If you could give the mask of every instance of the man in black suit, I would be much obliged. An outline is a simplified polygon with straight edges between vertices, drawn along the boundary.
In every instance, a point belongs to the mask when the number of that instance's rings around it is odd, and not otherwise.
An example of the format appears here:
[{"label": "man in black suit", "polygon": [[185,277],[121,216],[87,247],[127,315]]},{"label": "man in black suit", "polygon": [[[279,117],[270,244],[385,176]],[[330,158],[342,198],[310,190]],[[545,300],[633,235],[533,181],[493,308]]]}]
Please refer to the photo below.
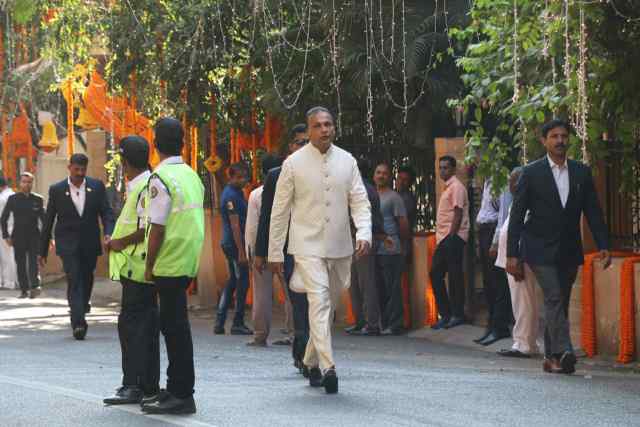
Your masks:
[{"label": "man in black suit", "polygon": [[[309,326],[308,303],[306,294],[292,291],[288,285],[293,273],[294,261],[292,256],[286,253],[286,244],[285,247],[284,278],[287,285],[287,289],[292,306],[294,329],[294,341],[292,347],[292,354],[295,366],[303,373],[303,360],[309,335]],[[268,253],[270,220],[277,182],[281,171],[281,166],[270,170],[266,178],[263,191],[261,209],[255,248],[254,267],[261,272],[266,268],[266,258]],[[304,146],[308,141],[306,133],[307,129],[305,124],[298,124],[291,129],[291,141],[288,145],[289,154],[291,154]]]},{"label": "man in black suit", "polygon": [[515,191],[508,229],[507,256],[507,270],[518,282],[524,279],[523,261],[531,267],[544,294],[545,319],[545,357],[543,368],[545,372],[570,374],[574,372],[576,360],[571,342],[568,314],[572,286],[577,276],[578,267],[584,262],[580,225],[582,213],[586,218],[600,252],[600,257],[606,269],[611,263],[607,229],[595,190],[591,172],[588,166],[567,158],[570,125],[560,120],[553,120],[542,127],[542,142],[548,152],[546,156],[524,167]]},{"label": "man in black suit", "polygon": [[102,254],[102,243],[100,237],[99,218],[104,232],[104,244],[108,243],[114,227],[114,215],[107,199],[105,185],[100,181],[85,176],[89,158],[83,154],[75,154],[70,157],[69,178],[50,186],[46,213],[42,235],[40,263],[43,267],[47,260],[52,230],[55,222],[54,236],[56,253],[62,260],[68,284],[67,291],[68,302],[71,310],[71,323],[74,339],[83,340],[87,330],[86,313],[90,311],[90,301],[93,285],[97,257]]},{"label": "man in black suit", "polygon": [[[21,294],[19,298],[35,298],[40,292],[40,277],[38,271],[37,257],[39,252],[40,236],[40,222],[44,217],[44,201],[41,195],[32,192],[34,177],[30,172],[23,172],[20,177],[20,191],[9,197],[0,220],[3,236],[8,245],[14,247],[14,254]],[[13,215],[13,231],[9,234],[9,217]]]}]

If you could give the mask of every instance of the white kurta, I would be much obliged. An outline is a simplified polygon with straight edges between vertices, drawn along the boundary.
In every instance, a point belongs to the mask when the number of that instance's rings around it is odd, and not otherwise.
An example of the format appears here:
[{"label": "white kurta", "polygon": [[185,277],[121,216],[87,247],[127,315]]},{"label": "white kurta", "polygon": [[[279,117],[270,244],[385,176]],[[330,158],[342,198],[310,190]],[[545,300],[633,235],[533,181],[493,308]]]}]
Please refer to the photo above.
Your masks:
[{"label": "white kurta", "polygon": [[[6,243],[4,239],[0,239],[0,286],[13,289],[16,288],[17,280],[17,274],[13,248]],[[0,192],[0,217],[2,214],[9,198],[14,192],[8,186],[4,191]],[[10,235],[13,228],[13,214],[8,221],[8,231]]]},{"label": "white kurta", "polygon": [[[527,264],[524,265],[525,275],[525,279],[519,283],[511,274],[507,274],[515,323],[512,334],[513,340],[513,344],[512,349],[527,354],[532,354],[537,353],[542,345],[542,340],[540,336],[542,329],[540,324],[539,307],[537,293],[537,282],[535,276]],[[506,268],[507,256],[507,243],[509,220],[508,216],[499,232],[498,245],[498,253],[495,265],[502,268]]]},{"label": "white kurta", "polygon": [[331,325],[334,309],[341,291],[350,285],[350,270],[353,247],[350,225],[350,216],[357,230],[356,239],[372,243],[371,206],[355,160],[352,155],[339,147],[333,146],[324,154],[310,143],[289,157],[284,163],[277,183],[270,224],[269,262],[283,262],[283,249],[289,228],[289,239],[288,252],[295,257],[294,273],[290,285],[293,290],[306,292],[309,304],[310,337],[303,362],[310,367],[320,367],[323,371],[334,366],[331,339]]},{"label": "white kurta", "polygon": [[357,231],[356,239],[371,242],[372,238],[371,225],[371,207],[355,160],[351,154],[334,145],[324,155],[310,143],[285,160],[277,183],[270,223],[269,262],[280,262],[284,261],[283,250],[289,227],[288,252],[293,255],[313,256],[323,258],[343,258],[353,255],[353,245],[351,237],[349,210]]}]

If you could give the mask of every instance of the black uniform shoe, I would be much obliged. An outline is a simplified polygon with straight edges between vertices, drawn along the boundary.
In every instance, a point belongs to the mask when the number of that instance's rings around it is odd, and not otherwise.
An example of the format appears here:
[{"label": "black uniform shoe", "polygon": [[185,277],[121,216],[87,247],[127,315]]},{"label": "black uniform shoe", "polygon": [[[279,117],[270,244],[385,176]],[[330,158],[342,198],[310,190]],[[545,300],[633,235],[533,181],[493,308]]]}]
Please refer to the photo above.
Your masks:
[{"label": "black uniform shoe", "polygon": [[28,298],[29,295],[28,292],[24,291],[22,291],[20,295],[17,297],[21,299]]},{"label": "black uniform shoe", "polygon": [[238,326],[233,326],[230,331],[231,335],[253,335],[253,331],[244,325],[240,325]]},{"label": "black uniform shoe", "polygon": [[164,389],[162,389],[156,393],[153,393],[145,394],[141,400],[140,403],[141,406],[152,403],[158,401],[162,401],[168,398],[171,395]]},{"label": "black uniform shoe", "polygon": [[141,403],[143,396],[143,391],[139,387],[135,386],[123,386],[118,388],[113,396],[103,399],[103,403],[110,405],[130,404]]},{"label": "black uniform shoe", "polygon": [[319,368],[317,367],[311,367],[313,368],[309,368],[309,385],[312,387],[322,387],[323,385],[323,377],[321,372]]},{"label": "black uniform shoe", "polygon": [[192,414],[196,413],[196,409],[195,402],[192,396],[182,399],[178,398],[167,392],[168,396],[162,401],[158,400],[147,404],[142,404],[142,411],[148,414]]},{"label": "black uniform shoe", "polygon": [[87,332],[87,327],[75,327],[73,330],[73,337],[77,340],[84,340]]},{"label": "black uniform shoe", "polygon": [[217,335],[223,335],[225,334],[225,330],[224,327],[219,326],[215,326],[214,329],[214,334]]},{"label": "black uniform shoe", "polygon": [[33,299],[40,295],[41,291],[40,288],[34,288],[33,290],[32,288],[29,294],[29,298]]},{"label": "black uniform shoe", "polygon": [[327,394],[336,394],[338,391],[338,378],[336,372],[334,368],[329,368],[325,373],[322,380],[322,386],[324,387]]}]

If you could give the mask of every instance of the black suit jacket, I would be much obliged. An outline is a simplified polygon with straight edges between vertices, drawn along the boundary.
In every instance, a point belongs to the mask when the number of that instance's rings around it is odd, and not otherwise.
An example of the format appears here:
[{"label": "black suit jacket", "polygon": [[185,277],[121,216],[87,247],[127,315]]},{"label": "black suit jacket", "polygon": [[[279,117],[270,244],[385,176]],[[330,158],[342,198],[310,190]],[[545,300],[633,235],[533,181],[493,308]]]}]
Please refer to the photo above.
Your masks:
[{"label": "black suit jacket", "polygon": [[[262,197],[260,214],[255,249],[255,256],[264,257],[268,256],[269,235],[270,223],[270,218],[275,195],[276,185],[281,171],[281,167],[276,167],[268,172],[267,176],[264,183]],[[286,243],[285,245],[285,255],[286,253]]]},{"label": "black suit jacket", "polygon": [[98,256],[102,254],[102,243],[100,237],[99,217],[106,235],[110,235],[113,231],[114,225],[114,214],[108,201],[104,184],[98,180],[86,177],[86,195],[82,218],[78,213],[70,194],[69,184],[67,179],[50,186],[48,201],[42,236],[41,253],[43,257],[47,257],[51,233],[55,223],[54,237],[56,244],[56,254],[60,256],[77,254],[80,250],[87,254]]},{"label": "black suit jacket", "polygon": [[563,209],[560,197],[547,156],[524,167],[522,174],[515,190],[508,229],[507,257],[522,257],[525,262],[534,265],[559,265],[576,266],[584,263],[580,225],[581,215],[585,215],[599,249],[609,249],[608,232],[594,186],[590,168],[579,162],[568,159],[569,186],[570,190],[566,204]]}]

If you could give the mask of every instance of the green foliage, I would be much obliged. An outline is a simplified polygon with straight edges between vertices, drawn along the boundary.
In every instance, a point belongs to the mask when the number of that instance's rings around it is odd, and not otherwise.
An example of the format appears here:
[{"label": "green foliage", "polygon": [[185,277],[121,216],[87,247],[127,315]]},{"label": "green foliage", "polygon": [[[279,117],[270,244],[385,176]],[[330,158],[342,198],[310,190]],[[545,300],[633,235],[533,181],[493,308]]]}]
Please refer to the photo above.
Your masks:
[{"label": "green foliage", "polygon": [[[514,2],[507,0],[476,0],[471,12],[472,25],[457,29],[452,33],[462,42],[467,43],[466,53],[458,62],[467,91],[464,97],[451,101],[450,105],[464,108],[468,115],[474,116],[467,134],[467,160],[477,161],[479,173],[493,178],[494,190],[499,191],[506,182],[509,168],[525,153],[528,160],[535,159],[541,152],[538,141],[539,127],[552,117],[573,118],[579,112],[577,106],[578,81],[579,5],[572,3],[566,20],[563,2],[546,2],[535,0],[521,0],[517,2],[517,24],[514,15]],[[588,31],[586,91],[588,102],[587,149],[592,161],[604,158],[609,153],[600,136],[605,132],[621,140],[626,155],[637,145],[638,137],[633,134],[640,112],[638,98],[630,95],[639,89],[640,60],[635,47],[640,41],[639,22],[623,19],[609,4],[583,3]],[[571,152],[574,157],[581,157],[581,140],[571,137]],[[634,159],[628,155],[624,173],[628,183],[632,179]],[[565,67],[570,70],[569,77],[565,76]],[[517,47],[517,65],[513,61]]]}]

